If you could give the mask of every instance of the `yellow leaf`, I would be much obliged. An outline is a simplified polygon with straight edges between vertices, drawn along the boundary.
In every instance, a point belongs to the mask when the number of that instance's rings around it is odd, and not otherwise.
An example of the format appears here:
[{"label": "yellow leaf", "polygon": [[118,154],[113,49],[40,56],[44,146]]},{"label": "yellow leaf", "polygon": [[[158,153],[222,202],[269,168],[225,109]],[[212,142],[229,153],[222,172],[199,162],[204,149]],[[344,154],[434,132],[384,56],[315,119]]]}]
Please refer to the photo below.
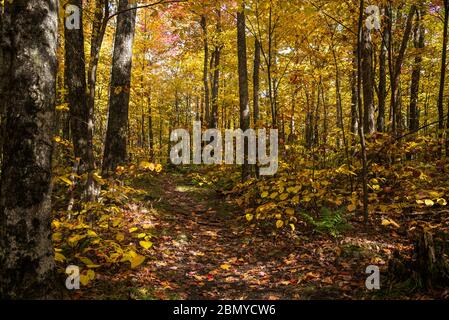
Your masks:
[{"label": "yellow leaf", "polygon": [[294,230],[295,232],[295,225],[293,224],[289,224],[289,225],[293,232]]},{"label": "yellow leaf", "polygon": [[261,195],[261,198],[265,198],[268,197],[269,193],[265,191],[265,193],[264,191]]},{"label": "yellow leaf", "polygon": [[70,186],[73,185],[73,182],[69,179],[67,177],[61,176],[60,175],[59,180],[60,180]]},{"label": "yellow leaf", "polygon": [[135,268],[137,267],[144,262],[145,258],[146,257],[137,254],[130,260],[131,264],[131,268]]},{"label": "yellow leaf", "polygon": [[97,233],[91,230],[90,229],[87,233],[88,236],[92,237],[96,237],[99,235],[95,234]]},{"label": "yellow leaf", "polygon": [[280,195],[279,199],[282,201],[286,200],[288,198],[289,194],[288,193],[284,193]]},{"label": "yellow leaf", "polygon": [[223,264],[219,267],[224,270],[229,270],[231,267],[231,265],[227,264]]},{"label": "yellow leaf", "polygon": [[55,261],[64,262],[66,260],[65,256],[60,253],[56,252],[55,255]]},{"label": "yellow leaf", "polygon": [[295,204],[299,204],[299,196],[294,196],[291,200],[292,203]]},{"label": "yellow leaf", "polygon": [[144,249],[148,249],[152,247],[153,243],[150,241],[140,241],[139,243]]},{"label": "yellow leaf", "polygon": [[356,205],[352,204],[350,205],[348,205],[347,210],[350,212],[354,212],[356,209]]},{"label": "yellow leaf", "polygon": [[285,211],[286,214],[290,215],[294,215],[295,211],[295,210],[291,208],[287,208]]},{"label": "yellow leaf", "polygon": [[129,233],[132,233],[138,230],[138,228],[137,227],[133,227],[129,229]]},{"label": "yellow leaf", "polygon": [[89,258],[85,257],[79,257],[79,260],[85,264],[86,265],[94,265],[94,264]]},{"label": "yellow leaf", "polygon": [[447,201],[443,198],[439,198],[437,201],[438,204],[442,206],[446,206],[447,205]]},{"label": "yellow leaf", "polygon": [[62,240],[62,234],[59,232],[54,233],[52,235],[52,239],[54,242],[58,242]]},{"label": "yellow leaf", "polygon": [[429,199],[426,199],[424,202],[426,206],[430,206],[428,207],[434,206],[435,203],[433,203],[435,202]]},{"label": "yellow leaf", "polygon": [[147,235],[144,233],[139,233],[137,236],[137,238],[143,238]]},{"label": "yellow leaf", "polygon": [[64,103],[66,104],[63,104],[56,106],[56,110],[59,111],[68,111],[70,110],[68,106],[68,103]]},{"label": "yellow leaf", "polygon": [[58,229],[61,225],[61,223],[59,221],[55,220],[52,221],[52,226],[56,229]]},{"label": "yellow leaf", "polygon": [[247,221],[249,222],[253,220],[254,216],[253,214],[246,214],[245,216]]},{"label": "yellow leaf", "polygon": [[393,225],[394,227],[399,228],[400,226],[400,225],[396,223],[393,219],[382,219],[382,225],[385,226]]},{"label": "yellow leaf", "polygon": [[95,273],[94,271],[90,269],[90,270],[87,271],[87,276],[89,279],[90,280],[94,280],[95,278]]},{"label": "yellow leaf", "polygon": [[116,240],[120,242],[121,241],[123,241],[125,237],[123,233],[120,233],[116,235]]},{"label": "yellow leaf", "polygon": [[87,286],[87,284],[88,284],[90,280],[88,276],[83,274],[81,274],[80,277],[80,281],[83,286]]},{"label": "yellow leaf", "polygon": [[85,238],[87,236],[83,235],[75,235],[71,237],[68,240],[69,245],[74,246],[81,240]]},{"label": "yellow leaf", "polygon": [[121,86],[117,86],[116,88],[115,86],[114,93],[116,95],[117,95],[121,93],[122,91],[122,87]]},{"label": "yellow leaf", "polygon": [[281,220],[277,220],[276,225],[277,228],[282,228],[284,224],[285,223]]},{"label": "yellow leaf", "polygon": [[157,166],[153,163],[148,162],[146,161],[142,161],[141,163],[140,161],[139,167],[142,169],[146,169],[152,171],[154,171],[156,167]]}]

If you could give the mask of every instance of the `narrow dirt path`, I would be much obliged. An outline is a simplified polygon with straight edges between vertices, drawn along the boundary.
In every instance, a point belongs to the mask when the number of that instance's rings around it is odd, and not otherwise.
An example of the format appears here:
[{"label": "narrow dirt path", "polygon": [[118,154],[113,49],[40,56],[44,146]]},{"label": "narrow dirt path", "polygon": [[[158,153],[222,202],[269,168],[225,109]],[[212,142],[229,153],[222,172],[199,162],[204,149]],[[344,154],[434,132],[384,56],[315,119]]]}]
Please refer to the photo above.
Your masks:
[{"label": "narrow dirt path", "polygon": [[[304,237],[268,236],[250,229],[244,222],[236,218],[243,215],[215,191],[206,187],[202,188],[193,185],[185,176],[168,174],[161,179],[160,194],[156,197],[151,196],[151,205],[156,212],[158,234],[154,240],[154,255],[149,263],[138,271],[134,278],[141,279],[137,285],[137,298],[178,299],[321,299],[351,298],[363,283],[363,272],[354,276],[348,270],[339,272],[339,256],[332,240],[315,238],[313,244]],[[348,263],[343,269],[352,269]]]}]

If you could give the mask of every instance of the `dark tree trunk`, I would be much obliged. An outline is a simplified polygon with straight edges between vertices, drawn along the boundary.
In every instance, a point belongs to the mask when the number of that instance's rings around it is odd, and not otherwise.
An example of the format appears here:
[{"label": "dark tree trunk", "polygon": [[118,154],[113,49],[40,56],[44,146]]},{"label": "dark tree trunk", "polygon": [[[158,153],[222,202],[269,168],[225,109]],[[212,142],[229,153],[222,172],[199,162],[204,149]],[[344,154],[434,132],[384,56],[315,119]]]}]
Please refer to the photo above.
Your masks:
[{"label": "dark tree trunk", "polygon": [[[393,115],[393,133],[396,135],[400,135],[402,130],[402,117],[400,111],[399,105],[400,83],[399,84],[401,72],[406,50],[408,45],[413,25],[413,18],[415,13],[416,7],[413,5],[410,9],[407,17],[405,29],[401,45],[399,51],[398,56],[394,64],[390,78],[391,78],[391,111]],[[392,55],[390,51],[389,57],[392,63]],[[390,36],[390,40],[392,40],[391,35]],[[391,44],[389,50],[391,51]]]},{"label": "dark tree trunk", "polygon": [[358,131],[361,147],[362,169],[362,177],[363,199],[363,213],[365,224],[369,223],[368,222],[369,216],[369,210],[368,206],[369,202],[368,195],[368,185],[367,158],[365,138],[363,121],[362,100],[361,94],[362,90],[362,75],[363,71],[362,69],[363,65],[362,61],[364,41],[363,22],[364,0],[360,0],[359,11],[358,29],[357,52],[357,92],[358,110],[359,122]]},{"label": "dark tree trunk", "polygon": [[91,201],[95,200],[97,191],[95,185],[94,176],[95,164],[93,138],[94,136],[94,121],[95,97],[98,65],[100,52],[104,36],[106,30],[109,13],[109,0],[95,0],[95,12],[92,25],[91,45],[90,52],[90,58],[88,70],[88,98],[87,103],[88,107],[87,126],[88,124],[87,143],[87,154],[88,162],[87,167],[88,175],[86,185],[86,191],[87,199]]},{"label": "dark tree trunk", "polygon": [[65,80],[68,93],[67,97],[70,109],[70,122],[71,126],[75,157],[80,159],[78,170],[79,173],[85,173],[88,162],[87,150],[88,122],[88,113],[86,89],[86,79],[85,66],[86,64],[84,50],[84,37],[82,25],[82,0],[71,0],[67,3],[76,6],[80,9],[80,29],[72,29],[64,28],[65,48]]},{"label": "dark tree trunk", "polygon": [[[378,132],[385,132],[385,112],[387,92],[387,68],[386,64],[387,58],[387,46],[389,42],[389,33],[387,32],[387,28],[383,28],[383,33],[379,58],[379,75],[378,98],[378,106],[377,129]],[[390,10],[386,6],[385,11]],[[387,12],[385,16],[389,16]]]},{"label": "dark tree trunk", "polygon": [[[130,10],[117,15],[117,26],[115,35],[110,88],[108,126],[106,135],[103,166],[103,175],[115,171],[117,166],[127,161],[128,112],[129,103],[132,59],[132,53],[136,16],[136,10]],[[135,4],[129,4],[129,0],[120,0],[118,10],[123,11],[129,8],[135,7]]]},{"label": "dark tree trunk", "polygon": [[[247,58],[246,31],[246,26],[244,8],[237,13],[237,38],[238,60],[239,95],[240,111],[240,128],[244,131],[250,128],[250,113],[249,102],[248,81]],[[250,178],[251,172],[248,162],[248,141],[245,137],[244,162],[242,169],[242,181],[245,181]]]},{"label": "dark tree trunk", "polygon": [[212,108],[210,116],[210,128],[218,128],[218,113],[219,107],[218,100],[219,90],[220,62],[220,58],[221,52],[220,48],[216,47],[215,49],[214,56],[214,71],[212,91]]},{"label": "dark tree trunk", "polygon": [[357,112],[358,106],[357,80],[357,50],[355,49],[353,54],[352,65],[350,84],[351,88],[351,132],[354,138],[358,131],[358,116]]},{"label": "dark tree trunk", "polygon": [[3,43],[3,14],[4,16],[3,9],[3,2],[0,2],[0,163],[1,165],[2,158],[3,142],[5,137],[4,133],[5,111],[5,107],[4,103],[5,99],[3,97],[4,75],[4,70],[7,68],[4,66],[3,51],[2,45]]},{"label": "dark tree trunk", "polygon": [[255,41],[254,57],[253,76],[253,111],[255,128],[257,125],[258,120],[259,122],[259,104],[260,76],[261,53],[261,47],[260,43],[256,38]]},{"label": "dark tree trunk", "polygon": [[[212,94],[212,107],[209,124],[210,128],[218,128],[218,117],[219,105],[218,101],[219,93],[220,68],[221,48],[221,44],[216,44],[215,47],[211,63],[211,65],[213,61]],[[217,19],[216,30],[217,34],[220,34],[222,29],[221,24],[221,7],[216,10],[217,15]]]},{"label": "dark tree trunk", "polygon": [[[257,38],[255,40],[253,70],[253,107],[254,127],[257,129],[260,116],[259,117],[260,110],[259,104],[260,86],[260,75],[261,53],[261,45]],[[255,173],[257,178],[259,177],[259,167],[256,163],[255,169]]]},{"label": "dark tree trunk", "polygon": [[56,91],[58,19],[58,2],[53,0],[25,0],[23,7],[12,4],[6,4],[5,22],[5,84],[4,101],[8,102],[6,115],[5,132],[8,137],[4,143],[0,198],[0,297],[17,299],[56,298],[53,290],[55,271],[53,248],[51,241],[51,194],[53,137]]},{"label": "dark tree trunk", "polygon": [[[439,138],[441,139],[443,134],[444,126],[445,128],[444,121],[444,107],[443,105],[446,75],[447,53],[448,34],[449,12],[449,0],[444,0],[444,16],[443,39],[443,44],[441,61],[440,82],[439,89],[438,102],[437,106],[439,118]],[[449,144],[446,140],[446,156],[449,150]],[[449,126],[449,118],[447,121]],[[439,152],[442,153],[442,150]],[[448,114],[449,116],[449,109]]]},{"label": "dark tree trunk", "polygon": [[148,102],[148,132],[149,132],[148,136],[149,140],[150,156],[150,161],[154,161],[154,142],[153,125],[153,121],[151,99],[151,92],[149,93]]},{"label": "dark tree trunk", "polygon": [[364,29],[363,32],[364,41],[362,49],[362,68],[363,90],[363,105],[364,107],[363,118],[364,134],[371,134],[375,131],[374,98],[374,88],[373,65],[373,48],[371,40],[371,36],[370,31]]},{"label": "dark tree trunk", "polygon": [[204,61],[203,70],[203,77],[204,95],[205,121],[209,122],[210,118],[210,93],[208,75],[209,71],[208,70],[209,57],[208,40],[207,23],[206,16],[202,14],[201,19],[201,25],[203,32]]},{"label": "dark tree trunk", "polygon": [[415,58],[414,63],[412,74],[412,80],[410,89],[411,93],[409,111],[409,131],[414,131],[418,130],[419,126],[419,115],[418,102],[420,82],[421,73],[422,65],[422,57],[423,51],[425,44],[425,29],[423,23],[423,18],[425,11],[422,6],[417,14],[416,21],[416,26],[414,32],[414,46],[417,51]]}]

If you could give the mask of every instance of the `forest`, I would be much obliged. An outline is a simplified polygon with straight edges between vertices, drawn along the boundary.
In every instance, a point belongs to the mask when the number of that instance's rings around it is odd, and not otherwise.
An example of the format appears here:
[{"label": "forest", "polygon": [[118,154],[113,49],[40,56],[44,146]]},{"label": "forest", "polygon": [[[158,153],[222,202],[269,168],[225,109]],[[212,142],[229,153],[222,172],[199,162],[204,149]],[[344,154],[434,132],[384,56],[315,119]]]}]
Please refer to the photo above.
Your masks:
[{"label": "forest", "polygon": [[0,0],[0,299],[133,300],[425,300],[449,299],[449,101],[448,56],[449,0],[34,0]]}]

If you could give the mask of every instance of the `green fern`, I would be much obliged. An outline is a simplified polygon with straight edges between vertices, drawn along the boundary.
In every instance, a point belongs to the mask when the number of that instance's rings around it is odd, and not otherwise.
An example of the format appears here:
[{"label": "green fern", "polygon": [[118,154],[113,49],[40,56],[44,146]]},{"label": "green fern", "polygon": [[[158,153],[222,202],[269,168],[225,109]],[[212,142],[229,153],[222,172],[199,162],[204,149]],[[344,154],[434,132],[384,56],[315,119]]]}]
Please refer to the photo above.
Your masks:
[{"label": "green fern", "polygon": [[315,227],[316,230],[321,233],[327,233],[334,237],[336,237],[344,231],[351,227],[344,218],[342,214],[343,210],[331,211],[329,208],[323,207],[321,211],[321,216],[319,219],[315,219],[307,213],[303,212],[302,215],[306,221],[308,223]]}]

